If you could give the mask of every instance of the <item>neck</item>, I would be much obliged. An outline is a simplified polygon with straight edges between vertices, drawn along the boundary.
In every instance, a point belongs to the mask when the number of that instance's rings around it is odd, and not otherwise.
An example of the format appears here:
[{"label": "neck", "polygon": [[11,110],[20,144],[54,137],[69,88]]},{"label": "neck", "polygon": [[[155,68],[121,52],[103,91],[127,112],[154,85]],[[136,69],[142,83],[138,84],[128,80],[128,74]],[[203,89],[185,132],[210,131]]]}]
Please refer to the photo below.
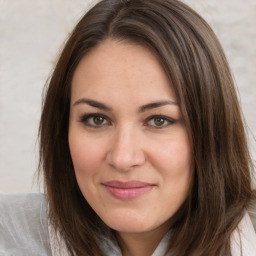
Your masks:
[{"label": "neck", "polygon": [[169,227],[164,226],[166,227],[156,229],[152,231],[140,233],[129,233],[119,232],[117,235],[118,240],[122,251],[122,255],[125,256],[145,256],[152,255],[162,239],[167,232],[168,232],[169,228]]}]

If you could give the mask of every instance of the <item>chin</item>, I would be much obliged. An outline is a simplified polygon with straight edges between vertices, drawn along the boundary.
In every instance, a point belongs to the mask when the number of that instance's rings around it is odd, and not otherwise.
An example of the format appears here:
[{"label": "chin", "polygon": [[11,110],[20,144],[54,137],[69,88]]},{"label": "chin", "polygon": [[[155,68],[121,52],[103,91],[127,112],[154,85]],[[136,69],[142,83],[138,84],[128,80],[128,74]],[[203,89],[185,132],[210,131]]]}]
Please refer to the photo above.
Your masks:
[{"label": "chin", "polygon": [[127,223],[120,223],[120,225],[116,224],[112,225],[112,227],[109,225],[107,226],[111,227],[114,230],[120,233],[142,233],[150,231],[154,229],[147,226],[139,226],[138,224],[134,223],[135,224]]},{"label": "chin", "polygon": [[103,220],[107,226],[108,226],[112,229],[118,232],[125,233],[141,233],[150,231],[155,229],[159,225],[156,223],[150,223],[150,222],[147,218],[143,217],[139,218],[120,214],[118,215],[120,216],[109,219]]}]

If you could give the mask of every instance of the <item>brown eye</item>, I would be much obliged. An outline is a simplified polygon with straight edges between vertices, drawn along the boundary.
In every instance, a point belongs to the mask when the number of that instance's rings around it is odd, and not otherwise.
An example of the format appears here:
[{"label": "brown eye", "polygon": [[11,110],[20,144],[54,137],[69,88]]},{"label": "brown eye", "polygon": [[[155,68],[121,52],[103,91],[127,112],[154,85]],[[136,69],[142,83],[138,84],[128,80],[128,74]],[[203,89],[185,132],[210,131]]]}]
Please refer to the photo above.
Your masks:
[{"label": "brown eye", "polygon": [[93,121],[95,125],[102,125],[104,123],[105,119],[104,117],[100,116],[95,116],[94,118],[93,116]]},{"label": "brown eye", "polygon": [[99,128],[106,125],[110,125],[110,123],[103,115],[95,114],[90,114],[83,116],[81,120],[81,121],[84,125],[92,127]]},{"label": "brown eye", "polygon": [[150,116],[152,117],[148,118],[147,125],[154,128],[164,128],[175,123],[175,121],[171,119],[164,116],[160,116],[162,115],[158,116]]},{"label": "brown eye", "polygon": [[160,127],[158,126],[163,126],[165,124],[166,120],[163,118],[155,118],[153,119],[154,125]]}]

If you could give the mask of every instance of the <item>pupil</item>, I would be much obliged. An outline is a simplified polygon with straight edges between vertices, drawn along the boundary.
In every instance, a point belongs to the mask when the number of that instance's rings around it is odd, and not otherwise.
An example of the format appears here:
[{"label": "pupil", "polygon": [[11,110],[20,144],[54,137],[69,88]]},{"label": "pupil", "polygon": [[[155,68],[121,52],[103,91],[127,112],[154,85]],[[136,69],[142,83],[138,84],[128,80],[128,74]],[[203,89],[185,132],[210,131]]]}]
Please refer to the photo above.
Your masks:
[{"label": "pupil", "polygon": [[104,120],[104,118],[99,116],[95,116],[97,117],[94,117],[94,123],[98,125],[102,124]]},{"label": "pupil", "polygon": [[156,126],[160,126],[164,124],[164,119],[162,118],[156,118],[154,121]]}]

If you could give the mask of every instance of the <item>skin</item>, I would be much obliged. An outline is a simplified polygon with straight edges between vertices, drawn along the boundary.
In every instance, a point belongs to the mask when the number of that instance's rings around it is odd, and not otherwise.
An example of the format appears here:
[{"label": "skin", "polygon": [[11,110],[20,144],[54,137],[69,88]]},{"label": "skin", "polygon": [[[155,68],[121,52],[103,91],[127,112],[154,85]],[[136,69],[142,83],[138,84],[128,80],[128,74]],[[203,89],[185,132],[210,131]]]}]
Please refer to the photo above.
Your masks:
[{"label": "skin", "polygon": [[[119,42],[112,39],[107,39],[89,52],[80,62],[75,72],[72,81],[69,129],[69,144],[76,177],[80,188],[86,200],[105,223],[117,232],[123,255],[151,255],[162,238],[170,228],[172,224],[171,218],[180,207],[188,195],[192,179],[193,165],[191,153],[191,147],[186,129],[182,117],[178,100],[166,75],[158,60],[150,50],[142,46],[125,42]],[[130,199],[120,199],[113,196],[105,185],[109,181],[115,180],[125,182],[134,180],[150,184],[150,190],[137,197]]]}]

